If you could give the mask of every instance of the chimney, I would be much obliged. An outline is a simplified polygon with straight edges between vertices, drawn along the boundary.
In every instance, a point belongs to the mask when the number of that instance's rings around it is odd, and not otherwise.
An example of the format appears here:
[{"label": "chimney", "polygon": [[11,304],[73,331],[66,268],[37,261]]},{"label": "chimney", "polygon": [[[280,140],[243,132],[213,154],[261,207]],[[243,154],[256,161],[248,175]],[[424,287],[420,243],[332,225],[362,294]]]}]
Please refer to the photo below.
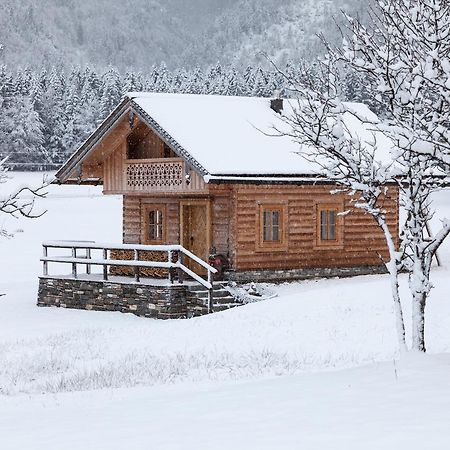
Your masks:
[{"label": "chimney", "polygon": [[283,99],[281,98],[277,98],[275,99],[271,99],[270,104],[271,109],[275,111],[276,113],[281,114],[281,112],[283,109]]}]

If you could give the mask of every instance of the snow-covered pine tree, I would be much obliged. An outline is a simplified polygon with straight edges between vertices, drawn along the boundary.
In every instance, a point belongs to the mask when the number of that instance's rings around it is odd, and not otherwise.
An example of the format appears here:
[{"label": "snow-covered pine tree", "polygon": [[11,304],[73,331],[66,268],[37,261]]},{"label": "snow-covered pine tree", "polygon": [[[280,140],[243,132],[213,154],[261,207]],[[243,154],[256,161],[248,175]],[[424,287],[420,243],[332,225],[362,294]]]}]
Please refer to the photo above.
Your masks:
[{"label": "snow-covered pine tree", "polygon": [[41,121],[29,97],[25,96],[16,96],[12,102],[11,99],[4,101],[2,108],[2,118],[0,124],[0,154],[8,156],[8,165],[12,165],[17,168],[22,168],[30,167],[42,160],[44,155],[43,148],[44,139]]},{"label": "snow-covered pine tree", "polygon": [[263,71],[260,69],[258,69],[255,74],[254,77],[254,83],[253,88],[251,92],[251,95],[257,97],[262,97],[266,96],[267,81],[266,80]]},{"label": "snow-covered pine tree", "polygon": [[171,86],[172,84],[172,80],[169,72],[165,63],[161,63],[156,69],[154,73],[155,80],[152,91],[153,90],[157,92],[172,92]]},{"label": "snow-covered pine tree", "polygon": [[63,162],[64,158],[63,141],[66,133],[65,122],[65,85],[63,75],[54,69],[49,73],[42,73],[39,84],[40,86],[40,93],[36,101],[36,108],[43,123],[44,129],[44,147],[49,157],[49,161],[54,164],[59,164]]},{"label": "snow-covered pine tree", "polygon": [[99,116],[98,123],[105,119],[109,114],[115,107],[120,100],[123,94],[122,89],[122,84],[120,80],[120,76],[118,72],[113,68],[109,68],[105,73],[102,78],[101,96],[99,112]]}]

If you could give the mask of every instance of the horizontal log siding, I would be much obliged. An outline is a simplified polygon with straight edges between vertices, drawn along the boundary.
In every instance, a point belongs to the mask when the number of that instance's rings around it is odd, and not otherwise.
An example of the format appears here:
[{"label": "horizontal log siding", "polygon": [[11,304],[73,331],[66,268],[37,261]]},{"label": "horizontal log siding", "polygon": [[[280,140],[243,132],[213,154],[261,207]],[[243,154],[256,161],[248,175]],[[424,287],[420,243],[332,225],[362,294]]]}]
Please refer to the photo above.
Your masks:
[{"label": "horizontal log siding", "polygon": [[142,213],[144,204],[162,204],[166,205],[166,216],[165,220],[166,228],[166,239],[165,244],[179,244],[179,203],[177,199],[171,199],[153,198],[137,196],[123,196],[123,243],[138,244],[143,243],[143,220]]},{"label": "horizontal log siding", "polygon": [[141,206],[139,197],[123,196],[123,243],[128,244],[141,244]]},{"label": "horizontal log siding", "polygon": [[230,198],[227,194],[226,196],[215,196],[212,201],[212,245],[215,247],[218,254],[222,254],[229,259],[230,257],[229,251],[230,245]]},{"label": "horizontal log siding", "polygon": [[[166,230],[166,244],[176,244],[180,243],[180,198],[147,197],[139,196],[124,196],[123,207],[123,239],[124,243],[142,243],[143,225],[143,219],[142,215],[143,207],[147,204],[164,204],[166,208],[166,216],[165,220]],[[220,254],[228,255],[229,251],[230,217],[230,203],[229,192],[220,192],[212,200],[212,232],[213,240],[212,244]]]},{"label": "horizontal log siding", "polygon": [[[343,202],[344,210],[351,209],[350,199],[344,196],[330,195],[331,186],[315,186],[311,185],[299,186],[278,185],[266,186],[235,185],[232,210],[235,209],[235,230],[236,238],[234,264],[236,270],[313,268],[342,267],[351,267],[381,264],[380,255],[388,257],[383,233],[376,225],[372,217],[359,210],[354,210],[343,218],[343,247],[338,249],[325,249],[316,247],[316,212],[317,202],[326,203]],[[287,203],[288,216],[286,220],[287,228],[286,232],[287,250],[279,251],[257,251],[256,241],[258,237],[259,223],[258,202],[277,204]],[[390,212],[389,221],[398,236],[398,207],[395,193],[392,188],[393,198],[386,198],[384,205]]]}]

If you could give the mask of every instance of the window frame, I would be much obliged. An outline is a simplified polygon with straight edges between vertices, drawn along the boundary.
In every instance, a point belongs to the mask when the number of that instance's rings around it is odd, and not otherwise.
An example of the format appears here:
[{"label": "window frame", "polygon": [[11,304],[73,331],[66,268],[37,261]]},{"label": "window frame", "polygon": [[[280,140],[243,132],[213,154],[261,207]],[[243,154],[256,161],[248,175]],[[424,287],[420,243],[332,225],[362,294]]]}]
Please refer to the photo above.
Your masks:
[{"label": "window frame", "polygon": [[[258,225],[257,229],[256,250],[259,251],[282,251],[287,250],[287,232],[286,228],[287,220],[287,203],[271,203],[257,202],[257,221]],[[264,213],[268,211],[279,213],[278,230],[279,236],[279,240],[275,241],[274,240],[264,241]],[[271,224],[271,230],[273,230],[273,225]]]},{"label": "window frame", "polygon": [[[344,230],[343,202],[322,202],[318,201],[315,206],[315,235],[315,247],[323,249],[342,249],[344,246],[343,238]],[[322,224],[321,219],[323,211],[329,212],[334,210],[335,214],[335,221],[334,225],[335,229],[335,239],[322,239]]]},{"label": "window frame", "polygon": [[[166,244],[167,220],[167,209],[165,204],[145,204],[142,211],[143,219],[142,223],[143,225],[141,236],[141,240],[143,244],[153,245]],[[150,213],[153,211],[160,211],[162,215],[161,232],[161,239],[150,239]],[[159,226],[156,223],[155,226]]]}]

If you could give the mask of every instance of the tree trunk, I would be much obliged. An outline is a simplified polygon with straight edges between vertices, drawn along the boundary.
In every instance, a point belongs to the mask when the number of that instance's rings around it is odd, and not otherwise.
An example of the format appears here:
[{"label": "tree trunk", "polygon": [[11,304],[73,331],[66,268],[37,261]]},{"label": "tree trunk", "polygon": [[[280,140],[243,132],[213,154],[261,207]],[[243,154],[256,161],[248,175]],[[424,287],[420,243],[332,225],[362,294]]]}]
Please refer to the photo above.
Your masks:
[{"label": "tree trunk", "polygon": [[427,294],[423,292],[413,292],[412,305],[412,349],[416,351],[422,352],[426,352],[425,339],[425,309],[427,297]]},{"label": "tree trunk", "polygon": [[398,277],[398,271],[396,261],[392,260],[386,265],[388,270],[391,284],[391,291],[394,305],[394,309],[396,326],[397,336],[399,344],[400,350],[403,353],[407,351],[403,313],[400,299]]},{"label": "tree trunk", "polygon": [[392,298],[393,300],[397,335],[400,351],[402,354],[408,350],[406,343],[404,319],[399,290],[399,284],[398,280],[399,272],[399,258],[395,243],[385,219],[380,215],[376,215],[375,218],[379,226],[383,231],[389,251],[390,256],[390,260],[386,265],[390,278]]}]

